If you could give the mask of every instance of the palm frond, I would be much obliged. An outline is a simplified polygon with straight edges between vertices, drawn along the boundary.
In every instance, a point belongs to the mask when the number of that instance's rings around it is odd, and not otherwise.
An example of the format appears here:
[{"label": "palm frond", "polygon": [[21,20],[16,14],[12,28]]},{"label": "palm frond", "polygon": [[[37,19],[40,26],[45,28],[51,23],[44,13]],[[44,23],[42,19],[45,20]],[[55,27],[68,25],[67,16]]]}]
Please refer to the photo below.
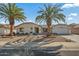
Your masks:
[{"label": "palm frond", "polygon": [[[47,19],[48,20],[52,21],[50,20],[55,21],[58,23],[60,21],[66,22],[65,21],[65,15],[62,13],[60,12],[63,11],[60,7],[60,5],[55,4],[54,6],[50,5],[44,5],[45,8],[43,9],[42,7],[41,10],[37,11],[39,12],[39,14],[36,18],[36,22],[37,20],[38,22],[42,20],[42,21],[46,21],[47,23]],[[40,17],[40,15],[41,15],[41,16]],[[50,23],[51,23],[51,22],[50,21]]]},{"label": "palm frond", "polygon": [[6,4],[3,3],[1,4],[0,5],[0,16],[5,17],[6,17],[6,20],[7,18],[10,23],[11,18],[10,20],[11,15],[14,19],[14,20],[23,21],[27,18],[25,16],[22,8],[19,8],[18,5],[17,7],[15,3],[4,3]]}]

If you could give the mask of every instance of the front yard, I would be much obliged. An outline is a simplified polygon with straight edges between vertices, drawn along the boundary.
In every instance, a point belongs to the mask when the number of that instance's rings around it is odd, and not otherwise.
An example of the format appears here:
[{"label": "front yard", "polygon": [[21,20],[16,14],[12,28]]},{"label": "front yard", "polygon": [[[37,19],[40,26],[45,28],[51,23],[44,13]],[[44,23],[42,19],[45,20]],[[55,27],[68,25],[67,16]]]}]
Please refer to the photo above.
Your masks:
[{"label": "front yard", "polygon": [[[35,42],[34,44],[37,45],[41,44],[41,43],[47,43],[43,45],[43,44],[40,46],[39,46],[44,48],[44,47],[53,47],[53,46],[59,46],[60,45],[64,46],[59,50],[61,53],[60,53],[61,55],[79,55],[78,51],[79,52],[79,43],[78,42],[75,42],[72,39],[68,39],[62,36],[62,35],[52,35],[47,37],[45,35],[24,35],[24,36],[2,37],[0,38],[0,48],[7,45],[8,43],[15,46],[16,47],[22,46],[24,44],[24,42],[28,42],[28,44],[31,43],[30,46],[28,46],[29,47],[33,45],[33,43],[30,42]],[[67,35],[64,35],[67,36]],[[35,43],[36,43],[36,44]],[[26,44],[27,45],[27,44]],[[77,54],[76,53],[77,53]]]},{"label": "front yard", "polygon": [[17,41],[22,42],[25,38],[25,41],[32,40],[30,41],[39,42],[43,41],[48,42],[74,42],[72,40],[68,39],[65,38],[60,36],[61,35],[52,35],[47,37],[44,35],[26,35],[22,36],[18,36],[8,37],[1,37],[0,40],[0,46],[4,46],[6,43],[11,42],[16,42]]}]

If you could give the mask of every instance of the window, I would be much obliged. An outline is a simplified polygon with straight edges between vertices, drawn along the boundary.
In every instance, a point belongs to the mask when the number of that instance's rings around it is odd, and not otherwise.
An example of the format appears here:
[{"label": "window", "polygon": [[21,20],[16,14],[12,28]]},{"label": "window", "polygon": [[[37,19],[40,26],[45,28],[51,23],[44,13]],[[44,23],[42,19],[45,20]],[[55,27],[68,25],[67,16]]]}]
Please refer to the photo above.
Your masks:
[{"label": "window", "polygon": [[23,32],[23,29],[25,28],[19,28],[19,31],[22,32]]},{"label": "window", "polygon": [[32,26],[30,29],[33,30]]}]

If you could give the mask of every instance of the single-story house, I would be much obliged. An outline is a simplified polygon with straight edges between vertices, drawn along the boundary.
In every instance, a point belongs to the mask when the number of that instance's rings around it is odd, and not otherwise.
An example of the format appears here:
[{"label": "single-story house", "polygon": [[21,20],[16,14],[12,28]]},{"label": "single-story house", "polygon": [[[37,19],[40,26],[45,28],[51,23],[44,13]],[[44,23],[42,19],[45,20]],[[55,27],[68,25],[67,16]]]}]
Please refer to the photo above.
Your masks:
[{"label": "single-story house", "polygon": [[9,25],[7,24],[0,24],[0,35],[4,35],[9,34],[10,30],[9,29]]},{"label": "single-story house", "polygon": [[30,22],[25,22],[27,23],[23,23],[19,25],[15,26],[16,33],[20,34],[23,33],[21,34],[33,33],[38,34],[42,33],[42,29],[41,26],[38,25],[34,23]]},{"label": "single-story house", "polygon": [[[27,23],[23,23],[14,27],[14,32],[20,34],[27,34],[31,33],[38,34],[46,34],[47,32],[47,26],[45,25],[40,26],[40,25],[30,22],[25,22]],[[52,32],[50,33],[59,34],[79,34],[79,24],[74,25],[60,24],[55,24],[57,25],[52,25],[51,28],[52,28]],[[2,35],[9,34],[10,30],[9,29],[9,25],[7,24],[0,24],[0,35]]]}]

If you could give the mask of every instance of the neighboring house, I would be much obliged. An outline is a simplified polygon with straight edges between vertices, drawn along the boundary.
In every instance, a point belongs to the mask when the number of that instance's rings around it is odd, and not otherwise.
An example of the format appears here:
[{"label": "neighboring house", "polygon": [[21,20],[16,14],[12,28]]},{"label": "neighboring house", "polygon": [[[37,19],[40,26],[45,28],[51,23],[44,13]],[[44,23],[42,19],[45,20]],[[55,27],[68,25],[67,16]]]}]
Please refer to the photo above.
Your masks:
[{"label": "neighboring house", "polygon": [[34,23],[30,22],[25,22],[27,23],[23,23],[19,25],[15,26],[16,33],[20,34],[23,33],[23,34],[32,33],[38,34],[42,33],[42,29],[41,26],[38,25]]},{"label": "neighboring house", "polygon": [[0,24],[0,35],[5,35],[9,34],[10,30],[9,29],[9,25],[7,24]]},{"label": "neighboring house", "polygon": [[70,26],[72,35],[73,34],[79,34],[79,24],[73,24],[71,25]]}]

